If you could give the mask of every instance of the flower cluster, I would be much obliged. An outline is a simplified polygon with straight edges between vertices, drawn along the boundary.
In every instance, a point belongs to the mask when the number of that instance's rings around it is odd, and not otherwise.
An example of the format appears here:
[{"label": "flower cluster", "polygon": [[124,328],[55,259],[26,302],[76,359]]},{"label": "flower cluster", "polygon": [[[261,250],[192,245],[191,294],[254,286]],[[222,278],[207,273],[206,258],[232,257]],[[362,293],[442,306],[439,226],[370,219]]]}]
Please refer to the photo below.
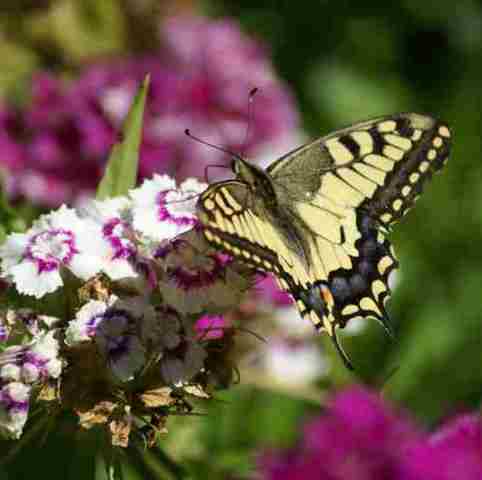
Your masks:
[{"label": "flower cluster", "polygon": [[25,344],[6,347],[0,355],[0,432],[17,439],[21,434],[28,415],[31,390],[36,384],[43,383],[56,379],[60,376],[62,369],[62,361],[59,357],[58,329],[53,328],[58,319],[35,314],[33,311],[23,310],[16,311],[8,311],[2,319],[2,325],[10,327],[12,335],[23,337]]},{"label": "flower cluster", "polygon": [[[96,424],[105,424],[115,445],[127,445],[130,430],[138,424],[131,419],[140,417],[157,432],[164,431],[165,420],[171,411],[189,411],[188,397],[208,398],[212,389],[218,387],[219,369],[232,369],[232,365],[221,361],[235,331],[225,322],[223,314],[238,305],[251,280],[243,266],[209,248],[199,231],[195,210],[196,198],[207,186],[193,179],[187,179],[179,185],[167,175],[156,175],[126,196],[87,203],[77,210],[64,206],[37,219],[27,232],[10,234],[0,247],[1,275],[18,293],[36,298],[39,310],[7,309],[0,319],[1,342],[6,346],[0,354],[0,431],[18,439],[26,420],[30,401],[50,399],[59,408],[76,412],[82,427],[89,428]],[[58,389],[52,386],[58,378]]]},{"label": "flower cluster", "polygon": [[[184,134],[186,127],[200,137],[229,149],[253,155],[261,148],[284,140],[297,126],[296,111],[289,93],[276,77],[265,51],[257,42],[242,34],[234,22],[226,20],[213,21],[201,18],[175,17],[167,20],[162,29],[163,42],[158,53],[150,56],[116,60],[87,67],[76,80],[67,85],[59,78],[49,73],[40,73],[33,78],[30,104],[20,110],[8,104],[0,105],[0,166],[8,171],[7,188],[11,196],[23,196],[42,205],[57,206],[63,202],[72,203],[92,193],[102,174],[109,150],[115,141],[138,85],[149,72],[151,86],[146,106],[143,141],[140,156],[140,177],[148,177],[156,172],[167,173],[175,171],[178,179],[202,175],[207,164],[219,164],[227,161],[224,155],[187,138]],[[250,116],[248,105],[248,94],[253,87],[260,88]],[[245,138],[248,122],[250,135]]]},{"label": "flower cluster", "polygon": [[456,418],[429,435],[420,429],[405,415],[395,412],[376,394],[357,387],[337,394],[328,407],[326,412],[306,425],[301,443],[292,450],[266,453],[261,459],[260,466],[264,479],[283,480],[310,478],[340,480],[350,478],[404,480],[447,480],[459,478],[474,480],[482,478],[482,420],[479,415],[464,415]]}]

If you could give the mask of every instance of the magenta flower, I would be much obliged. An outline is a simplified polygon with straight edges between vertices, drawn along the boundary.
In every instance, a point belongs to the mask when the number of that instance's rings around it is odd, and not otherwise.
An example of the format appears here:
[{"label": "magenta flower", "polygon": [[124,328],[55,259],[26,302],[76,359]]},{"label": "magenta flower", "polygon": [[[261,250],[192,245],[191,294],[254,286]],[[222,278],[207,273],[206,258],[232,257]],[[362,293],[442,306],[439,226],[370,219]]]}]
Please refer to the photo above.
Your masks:
[{"label": "magenta flower", "polygon": [[[88,67],[69,85],[50,74],[42,73],[33,78],[31,103],[21,111],[7,105],[0,106],[0,164],[9,172],[7,188],[11,196],[24,196],[35,202],[52,206],[74,201],[92,192],[101,177],[108,153],[117,136],[138,85],[148,72],[151,76],[151,85],[146,109],[144,135],[141,149],[140,178],[155,174],[176,172],[179,181],[193,175],[203,176],[206,164],[228,163],[227,155],[187,138],[183,131],[188,128],[197,136],[237,152],[252,154],[266,145],[284,141],[297,126],[297,117],[290,94],[276,77],[267,54],[259,44],[242,33],[234,22],[225,20],[217,21],[188,17],[168,19],[162,30],[163,44],[158,54],[147,57],[117,59]],[[248,118],[248,95],[253,86],[261,89],[255,99],[249,138],[245,141]]]},{"label": "magenta flower", "polygon": [[224,332],[227,326],[225,318],[221,315],[204,315],[199,318],[195,324],[195,329],[197,333],[197,338],[201,340],[205,340],[218,339],[224,337]]},{"label": "magenta flower", "polygon": [[479,414],[459,416],[430,435],[421,431],[403,414],[395,412],[373,393],[357,387],[336,395],[324,414],[307,424],[301,442],[290,450],[265,454],[260,463],[263,478],[273,480],[296,480],[300,479],[339,480],[346,479],[369,480],[480,480],[482,476],[482,421]]},{"label": "magenta flower", "polygon": [[421,479],[434,480],[450,480],[454,479],[475,480],[482,480],[482,422],[479,415],[473,414],[471,415],[462,415],[443,426],[426,440],[415,445],[409,452],[404,473],[403,480],[417,480]]},{"label": "magenta flower", "polygon": [[274,276],[270,274],[266,274],[264,277],[260,277],[256,283],[253,292],[254,297],[256,300],[260,300],[269,305],[272,305],[276,307],[285,307],[293,304],[293,300],[292,296],[278,286]]},{"label": "magenta flower", "polygon": [[288,452],[267,454],[262,460],[262,467],[264,478],[274,480],[322,479],[331,480],[353,479],[362,480],[395,480],[400,478],[401,461],[407,448],[420,434],[404,415],[395,412],[385,404],[377,394],[358,388],[353,388],[335,396],[325,413],[305,426],[303,439],[298,446]]}]

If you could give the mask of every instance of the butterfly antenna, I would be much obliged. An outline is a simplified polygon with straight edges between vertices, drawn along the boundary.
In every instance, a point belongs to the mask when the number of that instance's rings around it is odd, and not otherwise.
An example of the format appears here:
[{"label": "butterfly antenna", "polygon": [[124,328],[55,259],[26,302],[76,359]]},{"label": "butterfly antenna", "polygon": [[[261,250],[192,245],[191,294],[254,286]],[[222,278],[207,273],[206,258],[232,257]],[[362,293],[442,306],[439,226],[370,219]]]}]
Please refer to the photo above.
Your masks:
[{"label": "butterfly antenna", "polygon": [[241,156],[240,155],[222,147],[217,145],[212,144],[197,137],[191,134],[190,130],[189,129],[185,129],[185,134],[190,138],[204,145],[227,154],[240,160],[243,160]]},{"label": "butterfly antenna", "polygon": [[344,350],[338,338],[335,330],[333,328],[333,332],[330,336],[336,349],[342,360],[347,369],[351,371],[354,371],[354,367],[350,359],[347,354]]},{"label": "butterfly antenna", "polygon": [[254,104],[253,100],[255,96],[259,89],[256,87],[249,92],[248,101],[248,115],[247,126],[244,139],[242,145],[241,151],[243,156],[245,155],[245,151],[249,138],[253,118]]}]

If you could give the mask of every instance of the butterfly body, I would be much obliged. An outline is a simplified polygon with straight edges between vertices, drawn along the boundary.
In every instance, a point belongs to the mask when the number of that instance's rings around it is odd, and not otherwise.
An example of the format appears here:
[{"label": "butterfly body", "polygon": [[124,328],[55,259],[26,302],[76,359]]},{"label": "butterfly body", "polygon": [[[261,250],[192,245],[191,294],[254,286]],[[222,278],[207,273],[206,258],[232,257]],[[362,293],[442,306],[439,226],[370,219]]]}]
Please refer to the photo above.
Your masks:
[{"label": "butterfly body", "polygon": [[421,192],[424,182],[442,167],[447,158],[450,144],[450,133],[446,125],[428,116],[412,113],[405,113],[376,119],[354,125],[300,147],[280,158],[264,170],[239,157],[233,160],[233,169],[237,179],[212,184],[201,196],[198,203],[198,211],[207,241],[258,270],[274,273],[282,287],[292,294],[302,315],[309,317],[317,329],[326,331],[333,339],[338,350],[344,355],[336,338],[335,328],[344,326],[352,318],[358,316],[374,316],[389,330],[385,305],[390,293],[388,278],[398,265],[386,235],[394,222],[401,218],[414,203]]}]

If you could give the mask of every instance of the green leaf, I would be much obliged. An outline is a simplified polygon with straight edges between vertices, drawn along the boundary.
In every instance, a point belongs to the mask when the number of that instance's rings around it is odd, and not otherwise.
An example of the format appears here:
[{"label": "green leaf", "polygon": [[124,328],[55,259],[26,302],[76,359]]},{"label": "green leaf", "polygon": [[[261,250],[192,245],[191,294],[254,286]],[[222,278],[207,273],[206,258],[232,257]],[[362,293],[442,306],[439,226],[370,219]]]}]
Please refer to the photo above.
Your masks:
[{"label": "green leaf", "polygon": [[122,141],[113,146],[105,171],[104,175],[98,187],[96,198],[102,200],[127,194],[129,189],[134,188],[137,176],[139,156],[139,151],[142,135],[143,116],[146,98],[149,86],[149,75],[147,75],[133,102],[122,129]]},{"label": "green leaf", "polygon": [[6,196],[4,191],[1,187],[5,182],[0,178],[1,183],[0,188],[0,243],[3,243],[8,233],[12,231],[20,231],[24,229],[25,225],[22,219],[13,208],[9,204]]}]

